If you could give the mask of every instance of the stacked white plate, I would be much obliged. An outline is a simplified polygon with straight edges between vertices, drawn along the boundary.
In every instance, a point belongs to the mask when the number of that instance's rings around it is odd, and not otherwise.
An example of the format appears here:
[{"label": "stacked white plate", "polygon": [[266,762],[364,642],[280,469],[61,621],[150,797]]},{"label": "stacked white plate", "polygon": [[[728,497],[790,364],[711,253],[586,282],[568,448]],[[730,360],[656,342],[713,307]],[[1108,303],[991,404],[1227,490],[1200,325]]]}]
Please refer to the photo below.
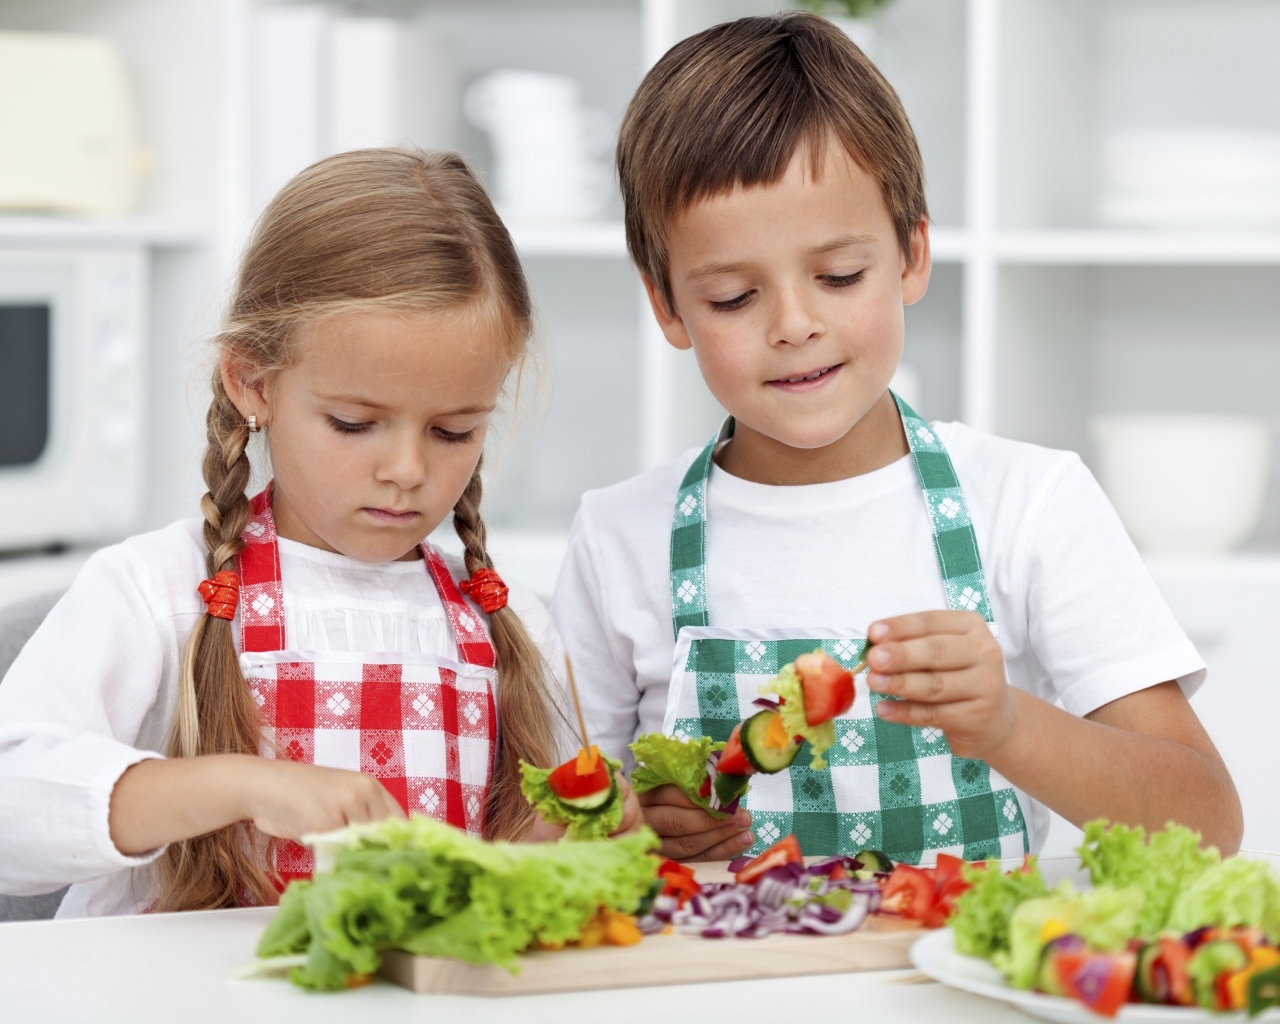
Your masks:
[{"label": "stacked white plate", "polygon": [[1104,145],[1101,220],[1106,225],[1163,228],[1260,229],[1280,227],[1280,132],[1237,128],[1187,126],[1114,130],[1107,135]]}]

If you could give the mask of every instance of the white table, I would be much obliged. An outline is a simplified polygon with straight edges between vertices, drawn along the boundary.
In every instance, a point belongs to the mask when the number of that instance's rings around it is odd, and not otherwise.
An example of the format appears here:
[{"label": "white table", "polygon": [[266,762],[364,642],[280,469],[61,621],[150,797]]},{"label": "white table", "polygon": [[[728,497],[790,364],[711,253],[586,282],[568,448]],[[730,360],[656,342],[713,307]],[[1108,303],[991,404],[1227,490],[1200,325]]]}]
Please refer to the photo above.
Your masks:
[{"label": "white table", "polygon": [[[1001,1004],[947,989],[909,970],[500,998],[416,995],[384,982],[339,994],[311,995],[279,980],[232,981],[228,971],[253,958],[254,945],[274,909],[249,909],[149,916],[0,924],[0,1022],[172,1024],[212,1021],[240,1024],[299,1022],[306,1024],[388,1024],[399,1021],[429,1021],[433,1024],[569,1024],[590,1019],[598,1024],[671,1024],[684,1021],[717,1024],[843,1021],[888,1024],[923,1021],[933,1024],[1026,1024],[1028,1018]],[[725,956],[732,956],[732,942],[725,942]]]}]

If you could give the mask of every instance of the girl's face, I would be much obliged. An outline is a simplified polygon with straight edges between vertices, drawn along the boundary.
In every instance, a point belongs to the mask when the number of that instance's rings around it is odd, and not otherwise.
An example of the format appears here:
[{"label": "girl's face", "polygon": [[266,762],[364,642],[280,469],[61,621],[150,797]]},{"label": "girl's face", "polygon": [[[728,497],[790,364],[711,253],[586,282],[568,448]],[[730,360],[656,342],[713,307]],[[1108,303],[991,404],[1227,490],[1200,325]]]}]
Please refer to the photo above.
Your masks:
[{"label": "girl's face", "polygon": [[270,377],[260,390],[238,385],[235,362],[224,355],[222,372],[230,394],[244,415],[254,414],[266,429],[275,480],[273,511],[279,536],[370,562],[415,557],[414,547],[442,522],[466,488],[482,452],[489,421],[510,364],[502,357],[500,344],[473,307],[425,313],[343,313],[299,328],[297,364]]}]

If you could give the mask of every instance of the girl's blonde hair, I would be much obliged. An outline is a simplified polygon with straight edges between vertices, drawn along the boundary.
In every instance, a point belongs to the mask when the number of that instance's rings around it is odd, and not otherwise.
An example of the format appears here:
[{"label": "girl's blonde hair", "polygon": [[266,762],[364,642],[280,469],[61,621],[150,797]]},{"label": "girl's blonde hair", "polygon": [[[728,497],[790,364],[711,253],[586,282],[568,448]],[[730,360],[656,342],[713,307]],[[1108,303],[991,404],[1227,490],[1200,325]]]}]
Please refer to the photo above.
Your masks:
[{"label": "girl's blonde hair", "polygon": [[[473,307],[496,338],[499,359],[514,365],[522,358],[532,326],[531,301],[514,245],[480,184],[458,155],[395,149],[372,149],[343,153],[318,162],[292,179],[264,210],[245,255],[230,313],[217,344],[260,380],[293,364],[294,327],[336,313],[363,309],[421,311]],[[499,676],[496,696],[500,728],[494,776],[484,818],[486,837],[517,838],[532,824],[532,812],[519,791],[517,760],[545,766],[554,756],[554,735],[541,658],[514,611],[507,607],[490,616]],[[185,757],[219,753],[259,754],[263,740],[258,709],[239,668],[231,622],[205,614],[198,621],[185,651],[170,755]],[[276,901],[271,842],[262,842],[248,821],[170,846],[160,861],[160,910],[200,909]],[[202,474],[209,490],[202,499],[207,574],[234,568],[250,518],[248,425],[229,397],[215,368]],[[453,511],[454,527],[464,546],[466,572],[491,566],[480,509],[482,488],[479,464]]]}]

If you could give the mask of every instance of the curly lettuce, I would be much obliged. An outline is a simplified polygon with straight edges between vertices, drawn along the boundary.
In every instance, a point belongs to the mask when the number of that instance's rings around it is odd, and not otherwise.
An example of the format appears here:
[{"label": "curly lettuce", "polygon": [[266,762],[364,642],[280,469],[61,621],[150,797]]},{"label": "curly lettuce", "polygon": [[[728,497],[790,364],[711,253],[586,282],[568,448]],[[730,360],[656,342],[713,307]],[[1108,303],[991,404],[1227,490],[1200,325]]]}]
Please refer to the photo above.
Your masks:
[{"label": "curly lettuce", "polygon": [[630,784],[638,795],[668,784],[675,785],[693,802],[716,818],[728,817],[723,811],[713,809],[708,797],[698,795],[708,777],[706,763],[711,753],[725,749],[725,742],[716,742],[707,737],[685,740],[658,733],[643,734],[628,746],[636,760],[636,767],[631,775]]},{"label": "curly lettuce", "polygon": [[821,755],[834,744],[836,739],[834,721],[829,720],[817,726],[810,726],[806,720],[802,681],[792,664],[786,664],[774,679],[760,686],[761,694],[776,694],[782,701],[779,711],[788,735],[803,737],[811,746],[812,758],[810,766],[813,770],[824,770],[828,764]]},{"label": "curly lettuce", "polygon": [[324,838],[338,850],[334,872],[291,883],[258,946],[259,958],[305,953],[306,963],[290,972],[292,982],[313,991],[344,989],[352,978],[374,973],[388,948],[516,969],[517,954],[540,942],[555,946],[575,939],[601,908],[633,913],[654,885],[658,861],[648,853],[660,845],[648,828],[616,840],[550,844],[488,843],[427,817],[354,826]]},{"label": "curly lettuce", "polygon": [[1137,927],[1137,937],[1151,939],[1169,925],[1170,914],[1179,893],[1221,860],[1215,847],[1201,848],[1199,833],[1173,823],[1147,837],[1142,827],[1131,828],[1121,824],[1110,825],[1103,819],[1085,824],[1083,841],[1077,851],[1095,886],[1135,887],[1143,893],[1144,901]]},{"label": "curly lettuce", "polygon": [[1266,862],[1233,857],[1211,865],[1178,894],[1169,914],[1168,927],[1184,932],[1205,926],[1229,927],[1237,925],[1261,927],[1271,942],[1280,941],[1280,883]]},{"label": "curly lettuce", "polygon": [[998,953],[1008,951],[1010,943],[1010,920],[1018,907],[1028,900],[1047,895],[1048,890],[1033,857],[1028,872],[1001,872],[999,861],[990,860],[984,865],[970,865],[963,868],[964,876],[971,886],[957,901],[957,909],[948,922],[953,931],[956,951],[966,955],[990,959]]},{"label": "curly lettuce", "polygon": [[616,777],[622,766],[620,761],[601,755],[610,769],[613,779],[611,796],[602,807],[588,810],[574,807],[561,801],[552,790],[548,782],[552,769],[541,769],[520,761],[521,790],[527,800],[544,820],[551,824],[567,826],[566,838],[573,840],[604,839],[618,829],[624,816],[624,799]]}]

